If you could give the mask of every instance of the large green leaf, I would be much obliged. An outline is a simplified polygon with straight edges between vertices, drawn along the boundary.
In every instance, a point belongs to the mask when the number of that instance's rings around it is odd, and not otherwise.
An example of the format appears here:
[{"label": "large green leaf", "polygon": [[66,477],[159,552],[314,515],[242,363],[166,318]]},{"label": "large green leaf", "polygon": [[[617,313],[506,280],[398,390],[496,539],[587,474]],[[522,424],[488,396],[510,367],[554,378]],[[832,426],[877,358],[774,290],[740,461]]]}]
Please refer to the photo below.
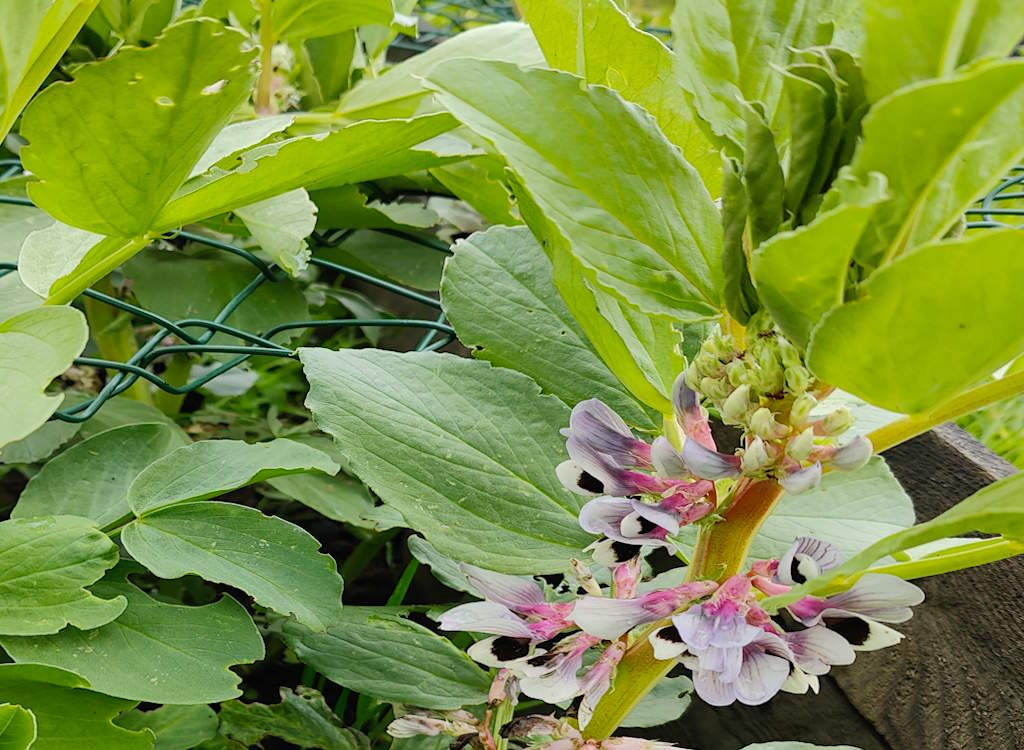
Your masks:
[{"label": "large green leaf", "polygon": [[60,514],[79,516],[91,519],[102,528],[131,513],[127,500],[128,489],[134,479],[147,465],[188,442],[180,433],[164,423],[142,423],[119,427],[100,433],[73,446],[47,463],[28,483],[11,514],[15,518]]},{"label": "large green leaf", "polygon": [[99,596],[127,598],[127,609],[114,621],[90,631],[70,627],[49,636],[0,637],[0,644],[16,662],[38,663],[67,669],[86,679],[93,690],[117,697],[156,703],[199,704],[227,700],[240,696],[239,677],[228,668],[261,659],[265,653],[262,638],[245,609],[226,594],[218,602],[195,608],[170,604],[151,598],[127,580],[128,574],[143,571],[138,566],[123,563],[90,589]]},{"label": "large green leaf", "polygon": [[867,89],[872,100],[877,100],[899,88],[922,80],[950,76],[956,68],[982,58],[1006,57],[1020,40],[1024,26],[1024,5],[1016,0],[918,0],[896,3],[886,0],[864,0],[865,47],[863,56]]},{"label": "large green leaf", "polygon": [[0,706],[0,750],[28,750],[33,743],[37,736],[36,720],[32,712],[20,706],[2,702]]},{"label": "large green leaf", "polygon": [[4,22],[0,27],[0,142],[7,135],[18,115],[57,63],[97,4],[97,0],[4,0],[0,7]]},{"label": "large green leaf", "polygon": [[595,397],[603,400],[630,423],[643,428],[654,428],[650,415],[630,396],[599,358],[554,287],[551,263],[527,227],[495,227],[457,243],[454,247],[454,256],[447,261],[441,287],[442,300],[447,316],[463,343],[475,349],[474,354],[497,365],[521,371],[534,379],[547,391],[569,404]]},{"label": "large green leaf", "polygon": [[115,724],[126,729],[137,730],[147,729],[153,732],[156,738],[153,750],[188,750],[216,736],[218,727],[218,716],[208,705],[166,705],[154,710],[144,711],[136,710],[123,714],[115,720]]},{"label": "large green leaf", "polygon": [[378,77],[366,77],[342,97],[338,106],[338,112],[352,119],[409,117],[424,109],[430,93],[423,85],[422,79],[439,63],[447,59],[467,57],[479,60],[503,60],[525,66],[544,65],[544,57],[530,28],[524,24],[508,22],[480,27],[455,35],[436,46],[394,66]]},{"label": "large green leaf", "polygon": [[272,5],[270,22],[275,37],[281,39],[304,39],[330,35],[361,26],[374,24],[389,25],[395,15],[392,0],[277,0]]},{"label": "large green leaf", "polygon": [[739,155],[744,139],[743,101],[763,104],[768,122],[778,126],[783,79],[778,70],[790,63],[795,50],[828,43],[831,38],[831,26],[826,22],[831,0],[677,0],[672,20],[677,80],[693,98],[695,108],[734,155]]},{"label": "large green leaf", "polygon": [[626,728],[644,728],[657,726],[679,719],[690,705],[693,683],[688,677],[680,676],[664,677],[640,700],[623,720],[620,726]]},{"label": "large green leaf", "polygon": [[623,101],[616,93],[603,87],[583,86],[575,76],[551,70],[523,70],[509,63],[454,60],[438,65],[428,76],[443,104],[465,124],[494,145],[517,174],[538,209],[565,234],[592,284],[608,289],[645,312],[674,319],[710,317],[717,313],[721,280],[721,227],[718,212],[698,175],[640,107]]},{"label": "large green leaf", "polygon": [[1020,324],[1020,302],[1017,283],[1024,273],[1024,255],[1021,251],[1021,236],[1016,230],[1007,229],[922,246],[880,269],[858,288],[858,298],[828,312],[813,332],[806,360],[816,376],[885,409],[906,413],[923,412],[992,373],[1024,349],[1024,328]]},{"label": "large green leaf", "polygon": [[71,624],[85,629],[98,627],[116,618],[126,608],[125,598],[117,596],[111,599],[98,598],[84,588],[101,578],[118,560],[117,546],[89,520],[70,516],[54,516],[31,519],[12,519],[0,523],[0,596],[5,605],[0,611],[0,633],[12,635],[40,635],[54,633]]},{"label": "large green leaf", "polygon": [[283,614],[291,614],[312,628],[322,630],[337,619],[341,610],[342,581],[332,557],[318,553],[320,543],[304,530],[280,518],[264,515],[254,508],[219,502],[192,502],[160,508],[125,526],[120,539],[132,556],[159,577],[172,579],[191,574],[239,588],[252,596],[256,602]]},{"label": "large green leaf", "polygon": [[0,463],[33,463],[44,460],[77,434],[81,427],[81,423],[70,423],[57,420],[51,420],[43,424],[24,439],[7,444],[0,452]]},{"label": "large green leaf", "polygon": [[345,727],[341,719],[326,703],[321,693],[308,687],[299,687],[296,691],[286,688],[280,688],[281,702],[273,705],[233,701],[220,706],[220,733],[237,740],[248,747],[257,747],[266,736],[276,737],[300,748],[318,748],[322,750],[358,750],[369,747],[369,742],[361,733]]},{"label": "large green leaf", "polygon": [[918,84],[893,94],[872,108],[863,121],[864,136],[851,165],[855,175],[864,182],[871,172],[881,172],[887,176],[892,199],[878,208],[858,248],[857,260],[870,267],[920,244],[939,239],[960,220],[964,211],[1024,157],[1024,142],[1016,135],[1024,116],[1024,59],[983,65],[944,81]]},{"label": "large green leaf", "polygon": [[302,443],[282,438],[262,443],[248,444],[242,441],[228,440],[199,441],[177,449],[152,463],[138,474],[128,489],[127,503],[136,514],[144,515],[171,504],[208,499],[277,476],[314,471],[333,475],[341,468],[325,453]]},{"label": "large green leaf", "polygon": [[315,633],[290,621],[284,625],[284,637],[299,659],[333,681],[354,691],[389,701],[427,708],[446,710],[486,702],[490,679],[464,652],[446,639],[421,626],[383,609],[368,607],[346,607],[339,622],[324,633]]},{"label": "large green leaf", "polygon": [[694,112],[674,76],[674,54],[654,36],[638,29],[612,0],[521,0],[519,6],[537,38],[551,67],[580,75],[591,83],[604,85],[616,90],[626,99],[642,106],[655,117],[660,128],[668,139],[680,147],[686,160],[695,168],[712,194],[717,196],[721,179],[721,160],[697,124]]},{"label": "large green leaf", "polygon": [[316,227],[317,209],[304,189],[298,188],[282,194],[235,209],[234,214],[243,221],[260,248],[291,276],[295,276],[306,268],[310,254],[306,239]]},{"label": "large green leaf", "polygon": [[876,205],[887,196],[884,181],[878,174],[857,197],[819,216],[809,224],[795,230],[779,233],[757,248],[751,257],[751,271],[762,303],[788,338],[801,347],[806,347],[814,327],[823,315],[842,302],[849,268],[857,242]]},{"label": "large green leaf", "polygon": [[54,667],[29,664],[0,664],[0,694],[7,700],[28,709],[34,714],[37,724],[37,738],[31,746],[32,750],[66,750],[70,747],[91,748],[106,750],[153,750],[153,736],[147,731],[130,731],[114,725],[110,720],[134,706],[135,702],[108,696],[88,690],[88,682],[74,674]]},{"label": "large green leaf", "polygon": [[48,395],[44,391],[52,379],[66,370],[84,347],[88,338],[88,329],[84,315],[73,308],[49,307],[28,310],[0,323],[0,447],[26,437],[47,420],[64,400],[63,394]]},{"label": "large green leaf", "polygon": [[563,489],[554,472],[564,455],[564,443],[557,430],[568,422],[568,408],[554,397],[540,395],[538,386],[524,375],[483,362],[434,353],[401,354],[375,350],[332,351],[307,348],[299,351],[311,388],[306,403],[319,427],[336,438],[353,472],[440,551],[456,559],[511,573],[553,573],[563,571],[569,559],[591,540],[576,524],[580,500]]},{"label": "large green leaf", "polygon": [[23,118],[22,134],[30,141],[21,153],[25,168],[40,179],[29,186],[29,193],[36,204],[64,223],[102,234],[132,237],[149,231],[158,212],[182,182],[237,106],[248,97],[253,78],[250,66],[256,51],[246,47],[246,36],[207,18],[170,25],[154,45],[144,48],[127,47],[102,62],[80,67],[73,83],[50,86],[35,99]]},{"label": "large green leaf", "polygon": [[[0,224],[3,228],[0,238],[0,263],[17,263],[21,248],[25,238],[37,229],[41,229],[53,223],[51,217],[34,207],[6,204],[0,204]],[[0,323],[17,314],[41,305],[43,300],[24,284],[17,272],[10,272],[0,277]]]}]

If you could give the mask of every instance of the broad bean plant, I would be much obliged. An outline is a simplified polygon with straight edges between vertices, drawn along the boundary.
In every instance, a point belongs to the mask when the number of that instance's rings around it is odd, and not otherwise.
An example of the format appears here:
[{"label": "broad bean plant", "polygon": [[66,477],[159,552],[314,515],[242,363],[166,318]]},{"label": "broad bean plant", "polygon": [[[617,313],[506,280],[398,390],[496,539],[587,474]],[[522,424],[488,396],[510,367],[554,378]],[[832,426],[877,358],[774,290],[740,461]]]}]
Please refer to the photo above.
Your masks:
[{"label": "broad bean plant", "polygon": [[[992,484],[923,524],[880,453],[941,423],[1024,391],[1024,338],[1018,293],[1024,262],[1020,230],[967,228],[964,212],[1024,158],[1024,61],[1011,56],[1024,28],[1024,4],[857,0],[676,0],[669,39],[645,32],[612,0],[519,0],[522,20],[475,27],[395,64],[388,45],[416,33],[414,1],[0,1],[0,138],[5,136],[0,198],[0,461],[14,491],[0,525],[0,747],[240,749],[276,737],[298,747],[661,750],[673,744],[629,734],[682,717],[687,703],[763,705],[785,691],[813,701],[823,677],[880,648],[899,660],[902,624],[925,599],[915,580],[1024,553],[1024,485],[1018,474]],[[84,374],[91,357],[130,358],[151,325],[170,325],[170,339],[236,294],[248,278],[230,258],[204,256],[195,235],[260,260],[277,280],[230,320],[286,338],[298,362],[257,367],[200,412],[140,381],[81,425],[49,418],[100,387]],[[440,308],[464,349],[422,352],[380,335],[380,303],[310,262],[328,228],[363,239],[362,250],[329,248],[353,268],[417,288]],[[360,585],[341,602],[382,549],[409,561],[392,590]],[[295,333],[290,321],[350,315],[378,320],[346,334]],[[452,243],[444,263],[424,263],[424,247],[380,244],[400,236]],[[153,313],[146,321],[103,313],[96,300],[132,300]],[[405,602],[420,564],[433,575],[426,604]],[[203,365],[192,351],[166,363],[168,380]]]}]

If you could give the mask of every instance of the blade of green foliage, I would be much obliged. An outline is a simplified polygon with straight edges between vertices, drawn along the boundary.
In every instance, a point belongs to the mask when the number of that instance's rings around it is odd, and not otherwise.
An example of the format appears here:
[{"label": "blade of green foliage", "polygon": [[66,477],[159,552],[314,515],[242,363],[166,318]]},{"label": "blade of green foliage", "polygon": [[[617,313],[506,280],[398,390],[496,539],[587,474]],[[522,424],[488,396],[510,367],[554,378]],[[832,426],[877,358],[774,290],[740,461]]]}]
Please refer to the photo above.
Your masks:
[{"label": "blade of green foliage", "polygon": [[823,186],[814,179],[816,172],[824,176],[820,163],[830,159],[843,130],[838,117],[838,100],[835,81],[824,67],[804,64],[790,66],[786,72],[784,91],[789,104],[789,116],[792,134],[787,165],[785,187],[785,209],[791,215],[799,218],[805,199],[814,197]]},{"label": "blade of green foliage", "polygon": [[455,244],[453,257],[447,261],[441,287],[442,302],[449,320],[464,344],[475,348],[474,354],[498,366],[519,370],[533,378],[548,392],[570,405],[591,397],[600,398],[631,424],[648,430],[655,426],[649,414],[629,395],[596,354],[554,287],[551,264],[543,250],[526,227],[495,227]]},{"label": "blade of green foliage", "polygon": [[410,228],[428,229],[441,222],[438,214],[421,203],[403,202],[390,203],[373,200],[356,185],[345,185],[313,192],[310,196],[317,208],[317,224],[323,229],[342,227],[349,229],[401,229]]},{"label": "blade of green foliage", "polygon": [[221,129],[193,167],[188,177],[194,177],[204,173],[220,161],[262,143],[273,136],[288,129],[295,120],[295,114],[280,114],[232,123]]},{"label": "blade of green foliage", "polygon": [[304,64],[301,69],[304,93],[302,103],[303,108],[310,109],[338,100],[343,93],[350,88],[355,67],[359,36],[354,28],[340,33],[305,40],[302,44],[300,50]]},{"label": "blade of green foliage", "polygon": [[311,253],[305,240],[315,228],[317,208],[304,189],[298,188],[251,204],[234,208],[234,214],[245,223],[253,238],[264,252],[290,275],[294,277],[306,268]]},{"label": "blade of green foliage", "polygon": [[895,90],[919,81],[950,76],[958,68],[979,59],[1006,57],[1020,40],[1024,21],[1024,4],[1011,0],[917,0],[913,2],[893,3],[886,0],[864,0],[865,49],[863,54],[867,89],[873,102]]},{"label": "blade of green foliage", "polygon": [[195,607],[168,604],[151,598],[126,579],[129,573],[144,572],[139,566],[123,563],[90,588],[93,593],[107,598],[122,597],[128,601],[126,610],[115,620],[96,629],[80,630],[71,626],[51,636],[0,637],[0,644],[16,662],[47,664],[74,672],[87,680],[93,690],[117,697],[155,703],[198,704],[228,700],[240,696],[239,677],[229,670],[232,666],[257,661],[265,655],[262,637],[243,606],[226,594],[216,603]]},{"label": "blade of green foliage", "polygon": [[112,46],[120,42],[130,44],[151,43],[171,21],[182,4],[177,0],[100,0],[99,6],[86,25],[89,30],[100,36]]},{"label": "blade of green foliage", "polygon": [[199,441],[177,449],[150,464],[132,481],[127,494],[127,503],[137,515],[145,515],[171,504],[208,499],[277,476],[314,471],[332,475],[341,468],[325,453],[296,441],[280,438],[268,442],[251,444],[233,440],[215,440]]},{"label": "blade of green foliage", "polygon": [[303,529],[279,518],[264,515],[253,508],[221,502],[192,502],[160,508],[125,526],[120,538],[131,556],[162,578],[176,578],[193,573],[211,581],[231,585],[248,593],[259,603],[282,614],[294,614],[297,619],[312,628],[322,630],[337,619],[341,610],[342,581],[332,557],[317,552],[321,544]]},{"label": "blade of green foliage", "polygon": [[0,452],[0,464],[34,463],[46,459],[58,449],[77,434],[81,428],[81,423],[69,423],[56,420],[46,422],[23,439],[7,444]]},{"label": "blade of green foliage", "polygon": [[451,164],[430,169],[430,175],[436,179],[453,194],[470,205],[492,224],[516,225],[522,223],[522,219],[511,209],[510,192],[504,178],[504,161],[497,155],[487,154]]},{"label": "blade of green foliage", "polygon": [[858,288],[858,299],[832,309],[813,331],[807,355],[808,364],[818,377],[879,406],[904,413],[918,413],[933,407],[986,376],[1024,350],[1024,327],[1020,326],[1020,302],[1018,282],[1024,272],[1024,255],[1021,251],[1021,235],[1015,230],[1007,229],[922,246],[877,271]]},{"label": "blade of green foliage", "polygon": [[88,682],[70,672],[53,667],[30,664],[0,664],[0,693],[5,699],[32,711],[37,721],[37,738],[31,746],[32,750],[65,750],[69,747],[98,748],[105,750],[153,750],[153,736],[147,731],[130,731],[114,725],[110,720],[134,706],[135,702],[108,696],[88,690]]},{"label": "blade of green foliage", "polygon": [[207,705],[167,705],[150,711],[133,710],[116,718],[114,723],[118,726],[131,730],[147,729],[154,733],[156,740],[152,750],[189,750],[217,735],[218,723],[218,715]]},{"label": "blade of green foliage", "polygon": [[748,267],[746,230],[749,208],[746,186],[743,179],[743,170],[737,160],[726,157],[722,185],[723,253],[722,257],[723,275],[723,297],[729,314],[743,326],[760,307],[757,291],[753,285]]},{"label": "blade of green foliage", "polygon": [[131,513],[127,500],[128,489],[135,477],[149,464],[189,442],[181,434],[164,423],[144,423],[116,427],[78,443],[47,463],[27,484],[11,514],[14,519],[57,514],[80,516],[91,519],[100,527],[104,527]]},{"label": "blade of green foliage", "polygon": [[375,24],[390,25],[395,15],[392,0],[276,0],[272,6],[270,22],[276,39],[303,39],[324,36],[366,25]]},{"label": "blade of green foliage", "polygon": [[436,579],[451,589],[477,595],[475,589],[470,585],[466,576],[461,570],[458,562],[440,553],[422,537],[417,535],[411,535],[407,541],[408,547],[411,555],[422,564],[427,565]]},{"label": "blade of green foliage", "polygon": [[97,251],[105,254],[116,251],[122,242],[121,238],[109,238],[59,222],[53,222],[47,227],[34,231],[25,238],[18,260],[18,273],[24,285],[41,297],[47,297],[54,283],[74,270],[91,249],[102,243],[104,247]]},{"label": "blade of green foliage", "polygon": [[359,732],[345,727],[341,720],[327,704],[319,691],[299,686],[296,691],[286,687],[280,688],[281,702],[273,705],[233,701],[220,706],[220,733],[237,740],[248,747],[257,746],[267,736],[276,737],[300,748],[316,748],[324,750],[369,750],[369,740]]},{"label": "blade of green foliage", "polygon": [[37,730],[35,716],[31,711],[20,706],[2,702],[0,706],[0,750],[28,750],[37,737]]},{"label": "blade of green foliage", "polygon": [[777,232],[784,218],[784,199],[785,189],[784,178],[774,136],[760,104],[756,102],[744,106],[742,110],[745,120],[745,134],[743,170],[748,198],[747,212],[751,246],[755,248]]},{"label": "blade of green foliage", "polygon": [[686,160],[695,168],[710,192],[717,196],[721,179],[721,159],[698,126],[693,110],[674,77],[674,54],[655,36],[638,29],[612,0],[522,0],[518,5],[535,33],[550,67],[579,75],[591,83],[605,85],[618,91],[624,99],[639,104],[652,114],[666,137],[680,148]]},{"label": "blade of green foliage", "polygon": [[31,143],[20,152],[26,169],[40,179],[28,188],[34,202],[62,222],[101,234],[130,237],[150,231],[153,221],[238,105],[248,97],[253,78],[250,66],[256,50],[244,49],[246,36],[206,18],[169,26],[154,45],[144,48],[125,48],[101,62],[80,67],[72,83],[47,87],[32,103],[25,115],[21,132]]},{"label": "blade of green foliage", "polygon": [[283,632],[285,640],[303,663],[311,666],[332,681],[357,692],[384,700],[433,709],[446,710],[486,702],[490,680],[487,674],[448,640],[419,625],[381,608],[345,607],[339,621],[325,633],[314,633],[293,622],[286,623]]},{"label": "blade of green foliage", "polygon": [[610,290],[645,312],[676,319],[709,317],[716,314],[721,284],[721,227],[717,210],[700,178],[641,108],[623,101],[614,91],[599,87],[582,87],[576,77],[551,70],[523,70],[509,63],[454,60],[438,65],[428,76],[443,104],[466,125],[495,145],[518,175],[539,210],[565,234],[592,283]]},{"label": "blade of green foliage", "polygon": [[764,107],[766,118],[772,126],[778,125],[783,78],[778,71],[792,61],[793,50],[829,43],[832,33],[825,11],[831,6],[830,0],[677,0],[672,20],[677,80],[692,97],[697,111],[709,124],[712,131],[721,138],[732,155],[739,155],[744,141],[743,102],[759,102]]},{"label": "blade of green foliage", "polygon": [[341,98],[337,109],[340,114],[355,119],[384,119],[396,117],[409,117],[422,111],[430,94],[421,81],[436,65],[444,60],[465,57],[481,60],[503,60],[526,67],[544,64],[544,57],[529,26],[521,23],[509,22],[483,26],[455,35],[436,46],[394,66],[376,78],[364,78]]},{"label": "blade of green foliage", "polygon": [[[0,263],[17,263],[24,240],[29,234],[52,224],[52,219],[45,213],[33,207],[4,204],[0,204],[0,224],[4,229],[0,236]],[[12,272],[0,277],[0,323],[22,312],[40,306],[44,301],[23,283],[18,273]]]},{"label": "blade of green foliage", "polygon": [[823,315],[842,302],[849,267],[857,241],[878,203],[887,197],[884,179],[875,173],[870,183],[856,196],[850,195],[850,201],[820,215],[808,225],[776,235],[756,249],[751,259],[751,268],[761,300],[780,328],[792,342],[803,348],[807,346],[813,329]]},{"label": "blade of green foliage", "polygon": [[664,677],[636,705],[623,720],[620,726],[630,728],[645,728],[657,726],[679,719],[690,705],[693,688],[692,680],[684,676]]},{"label": "blade of green foliage", "polygon": [[0,447],[24,438],[45,422],[64,400],[63,394],[48,395],[44,391],[52,379],[66,370],[84,347],[88,338],[88,329],[84,315],[72,308],[48,307],[28,310],[0,323]]},{"label": "blade of green foliage", "polygon": [[337,439],[352,471],[386,502],[398,509],[411,527],[422,533],[439,551],[456,559],[511,573],[551,573],[564,571],[567,558],[577,554],[591,539],[576,524],[580,501],[561,487],[554,470],[565,454],[559,428],[568,423],[568,407],[552,396],[541,396],[539,387],[524,375],[483,362],[434,353],[400,354],[376,350],[333,351],[305,348],[298,351],[311,387],[306,402],[320,428]]},{"label": "blade of green foliage", "polygon": [[381,232],[366,230],[357,230],[338,246],[331,248],[320,248],[317,252],[318,257],[362,271],[379,275],[386,279],[421,290],[438,291],[446,255],[413,240]]},{"label": "blade of green foliage", "polygon": [[1024,157],[1024,142],[1016,135],[1024,116],[1024,59],[987,64],[944,81],[919,84],[894,94],[872,108],[863,121],[864,139],[855,155],[851,169],[863,181],[871,171],[881,172],[887,176],[893,199],[878,208],[857,252],[857,260],[870,267],[920,244],[939,239],[961,219],[963,212]]},{"label": "blade of green foliage", "polygon": [[153,221],[153,231],[163,231],[229,211],[240,205],[247,205],[299,187],[313,188],[360,182],[422,169],[461,158],[462,154],[452,155],[439,154],[431,150],[428,140],[451,129],[455,123],[449,115],[440,113],[406,120],[371,121],[354,123],[332,133],[297,137],[256,146],[241,153],[230,171],[214,168],[187,181]]},{"label": "blade of green foliage", "polygon": [[120,595],[107,600],[95,596],[84,588],[100,579],[118,561],[118,550],[115,544],[88,519],[69,516],[53,516],[31,519],[14,519],[0,522],[0,599],[6,604],[0,611],[0,633],[10,635],[43,635],[57,632],[69,624],[86,629],[98,627],[113,620],[125,610],[126,600]]},{"label": "blade of green foliage", "polygon": [[7,135],[19,114],[50,73],[96,6],[97,0],[5,0],[0,7],[5,22],[0,26],[0,142]]},{"label": "blade of green foliage", "polygon": [[187,433],[165,414],[152,405],[132,400],[126,396],[117,396],[105,402],[102,409],[81,425],[80,436],[86,439],[115,427],[146,422],[160,422],[177,434],[182,445],[190,440]]}]

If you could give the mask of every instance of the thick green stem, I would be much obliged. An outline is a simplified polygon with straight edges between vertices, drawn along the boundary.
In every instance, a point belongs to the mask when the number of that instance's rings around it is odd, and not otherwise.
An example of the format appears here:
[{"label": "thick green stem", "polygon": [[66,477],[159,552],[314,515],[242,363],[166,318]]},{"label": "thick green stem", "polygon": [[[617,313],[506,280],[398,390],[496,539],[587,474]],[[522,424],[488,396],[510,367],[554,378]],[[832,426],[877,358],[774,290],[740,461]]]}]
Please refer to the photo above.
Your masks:
[{"label": "thick green stem", "polygon": [[[85,297],[85,309],[91,334],[102,357],[111,361],[126,362],[139,350],[131,322],[131,316],[91,297]],[[148,382],[140,378],[125,392],[128,397],[144,403],[152,403]],[[94,289],[110,296],[116,294],[108,278],[94,284]],[[116,370],[109,370],[108,375],[116,374]]]},{"label": "thick green stem", "polygon": [[260,0],[260,22],[261,66],[257,86],[255,105],[256,112],[262,115],[273,114],[272,97],[272,83],[273,73],[272,52],[275,41],[273,33],[272,20],[272,0]]},{"label": "thick green stem", "polygon": [[[172,386],[179,387],[184,385],[188,380],[191,367],[191,362],[187,354],[174,354],[170,358],[162,375],[163,379]],[[171,416],[176,415],[180,409],[186,394],[177,394],[159,390],[154,395],[154,404],[164,413]]]},{"label": "thick green stem", "polygon": [[964,392],[926,413],[908,416],[878,429],[868,434],[876,452],[880,452],[925,432],[937,425],[981,408],[987,405],[1024,392],[1024,370],[984,384]]}]

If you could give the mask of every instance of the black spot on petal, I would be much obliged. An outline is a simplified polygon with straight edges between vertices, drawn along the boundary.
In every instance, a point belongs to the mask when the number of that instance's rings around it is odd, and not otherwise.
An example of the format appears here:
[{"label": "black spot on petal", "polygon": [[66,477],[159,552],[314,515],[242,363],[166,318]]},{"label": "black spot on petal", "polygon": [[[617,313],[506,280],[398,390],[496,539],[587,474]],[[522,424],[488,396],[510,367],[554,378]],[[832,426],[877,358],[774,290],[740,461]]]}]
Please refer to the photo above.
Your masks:
[{"label": "black spot on petal", "polygon": [[656,637],[661,640],[672,643],[682,643],[683,641],[676,627],[671,625],[662,628],[656,632]]},{"label": "black spot on petal", "polygon": [[790,568],[790,574],[791,578],[795,583],[800,584],[805,583],[807,579],[800,570],[800,561],[798,555],[794,555],[791,561]]},{"label": "black spot on petal", "polygon": [[581,471],[576,483],[580,488],[586,491],[600,494],[604,492],[604,484],[597,478],[585,471]]},{"label": "black spot on petal", "polygon": [[528,638],[518,638],[506,636],[500,636],[494,640],[491,646],[491,650],[497,660],[504,662],[511,661],[525,657],[530,651],[530,646],[531,640]]},{"label": "black spot on petal", "polygon": [[868,623],[860,618],[844,618],[840,619],[826,619],[825,624],[828,628],[839,634],[849,642],[852,646],[859,646],[864,644],[867,640],[870,634],[870,627]]},{"label": "black spot on petal", "polygon": [[634,558],[640,553],[641,549],[640,547],[613,540],[609,546],[615,562],[620,563],[625,562]]},{"label": "black spot on petal", "polygon": [[641,534],[649,534],[660,527],[657,524],[642,516],[639,516],[638,521]]}]

